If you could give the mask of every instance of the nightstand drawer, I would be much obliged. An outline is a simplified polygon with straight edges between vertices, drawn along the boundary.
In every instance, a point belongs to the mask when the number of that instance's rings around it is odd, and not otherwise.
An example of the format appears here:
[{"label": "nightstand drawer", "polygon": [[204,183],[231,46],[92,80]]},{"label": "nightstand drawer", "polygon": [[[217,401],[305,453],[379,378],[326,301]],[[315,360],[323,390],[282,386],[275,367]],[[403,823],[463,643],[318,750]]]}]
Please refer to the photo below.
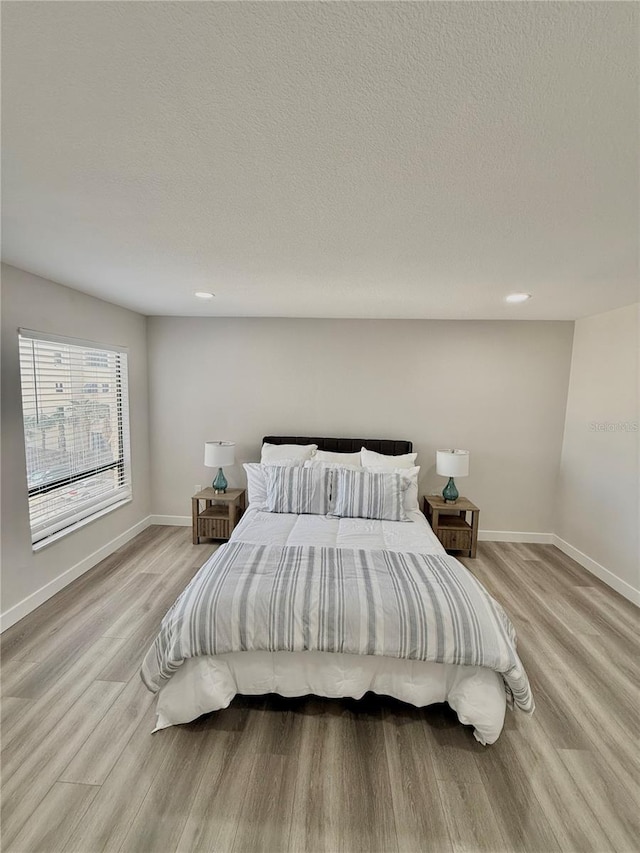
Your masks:
[{"label": "nightstand drawer", "polygon": [[471,528],[467,529],[440,528],[436,533],[445,550],[461,550],[470,551],[472,546],[472,533]]},{"label": "nightstand drawer", "polygon": [[197,524],[197,537],[220,539],[228,539],[230,534],[229,527],[229,519],[227,513],[223,518],[215,515],[209,516],[203,514],[198,517]]}]

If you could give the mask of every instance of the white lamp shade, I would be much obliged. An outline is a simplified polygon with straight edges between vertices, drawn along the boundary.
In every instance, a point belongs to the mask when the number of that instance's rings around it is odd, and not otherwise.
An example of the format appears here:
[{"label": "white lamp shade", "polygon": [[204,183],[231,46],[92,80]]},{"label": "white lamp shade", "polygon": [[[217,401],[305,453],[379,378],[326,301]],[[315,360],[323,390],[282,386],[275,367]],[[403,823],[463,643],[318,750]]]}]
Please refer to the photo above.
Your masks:
[{"label": "white lamp shade", "polygon": [[205,448],[204,464],[208,467],[223,467],[233,465],[235,460],[235,443],[226,441],[206,441]]},{"label": "white lamp shade", "polygon": [[454,449],[448,450],[436,450],[436,469],[438,475],[449,477],[461,477],[468,476],[469,472],[469,451]]}]

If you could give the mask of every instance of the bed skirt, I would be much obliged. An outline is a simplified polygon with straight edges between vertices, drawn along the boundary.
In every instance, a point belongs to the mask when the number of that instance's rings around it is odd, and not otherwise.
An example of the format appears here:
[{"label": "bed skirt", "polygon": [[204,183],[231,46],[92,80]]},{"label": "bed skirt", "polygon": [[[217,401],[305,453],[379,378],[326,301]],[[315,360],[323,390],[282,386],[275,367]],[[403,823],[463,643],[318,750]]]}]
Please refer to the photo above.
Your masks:
[{"label": "bed skirt", "polygon": [[457,714],[461,723],[474,726],[474,737],[483,745],[494,743],[502,731],[506,706],[506,695],[502,677],[492,670],[480,667],[445,664],[371,656],[362,656],[318,651],[296,652],[248,651],[188,659],[157,694],[157,722],[154,731],[193,720],[206,713],[226,708],[237,694],[250,695],[278,694],[287,697],[314,695],[329,698],[360,698],[368,691],[392,697],[418,707],[446,701]]}]

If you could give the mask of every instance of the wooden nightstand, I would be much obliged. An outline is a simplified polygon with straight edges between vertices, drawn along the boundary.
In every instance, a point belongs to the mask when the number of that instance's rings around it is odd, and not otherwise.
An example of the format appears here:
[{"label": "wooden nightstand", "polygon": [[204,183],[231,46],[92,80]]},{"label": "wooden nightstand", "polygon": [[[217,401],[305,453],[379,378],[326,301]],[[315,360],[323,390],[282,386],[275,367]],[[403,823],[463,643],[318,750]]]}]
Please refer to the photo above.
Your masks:
[{"label": "wooden nightstand", "polygon": [[[232,532],[245,508],[245,497],[246,493],[244,489],[228,489],[225,494],[216,493],[213,488],[208,487],[195,494],[192,499],[193,544],[200,544],[200,538],[228,539]],[[204,509],[200,508],[204,501]]]},{"label": "wooden nightstand", "polygon": [[[427,518],[433,530],[445,549],[466,552],[465,556],[476,558],[479,517],[479,508],[464,497],[460,497],[455,504],[446,503],[441,495],[429,495],[423,497],[423,512]],[[471,524],[466,520],[467,512],[471,512]]]}]

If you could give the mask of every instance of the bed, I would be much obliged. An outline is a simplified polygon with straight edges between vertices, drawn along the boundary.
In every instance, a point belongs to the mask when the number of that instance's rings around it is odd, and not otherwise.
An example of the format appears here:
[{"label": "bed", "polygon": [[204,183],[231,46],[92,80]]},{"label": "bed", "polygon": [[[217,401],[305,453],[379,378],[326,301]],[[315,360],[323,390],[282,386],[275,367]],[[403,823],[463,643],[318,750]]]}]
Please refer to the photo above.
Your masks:
[{"label": "bed", "polygon": [[[159,635],[144,659],[141,675],[148,688],[157,694],[157,730],[227,707],[237,694],[298,696],[310,694],[332,698],[361,698],[367,691],[393,697],[419,707],[447,701],[462,723],[473,726],[475,738],[482,744],[494,743],[502,729],[508,703],[530,714],[534,707],[526,675],[515,650],[515,633],[505,613],[457,559],[447,555],[417,506],[404,512],[404,521],[383,518],[335,517],[328,513],[268,511],[250,495],[249,505],[230,540],[207,561],[164,618]],[[409,441],[266,436],[263,445],[317,446],[320,451],[355,455],[362,448],[396,458],[413,450]],[[323,468],[328,491],[337,489],[337,478],[349,475],[327,464]],[[282,476],[293,477],[289,469]]]}]

